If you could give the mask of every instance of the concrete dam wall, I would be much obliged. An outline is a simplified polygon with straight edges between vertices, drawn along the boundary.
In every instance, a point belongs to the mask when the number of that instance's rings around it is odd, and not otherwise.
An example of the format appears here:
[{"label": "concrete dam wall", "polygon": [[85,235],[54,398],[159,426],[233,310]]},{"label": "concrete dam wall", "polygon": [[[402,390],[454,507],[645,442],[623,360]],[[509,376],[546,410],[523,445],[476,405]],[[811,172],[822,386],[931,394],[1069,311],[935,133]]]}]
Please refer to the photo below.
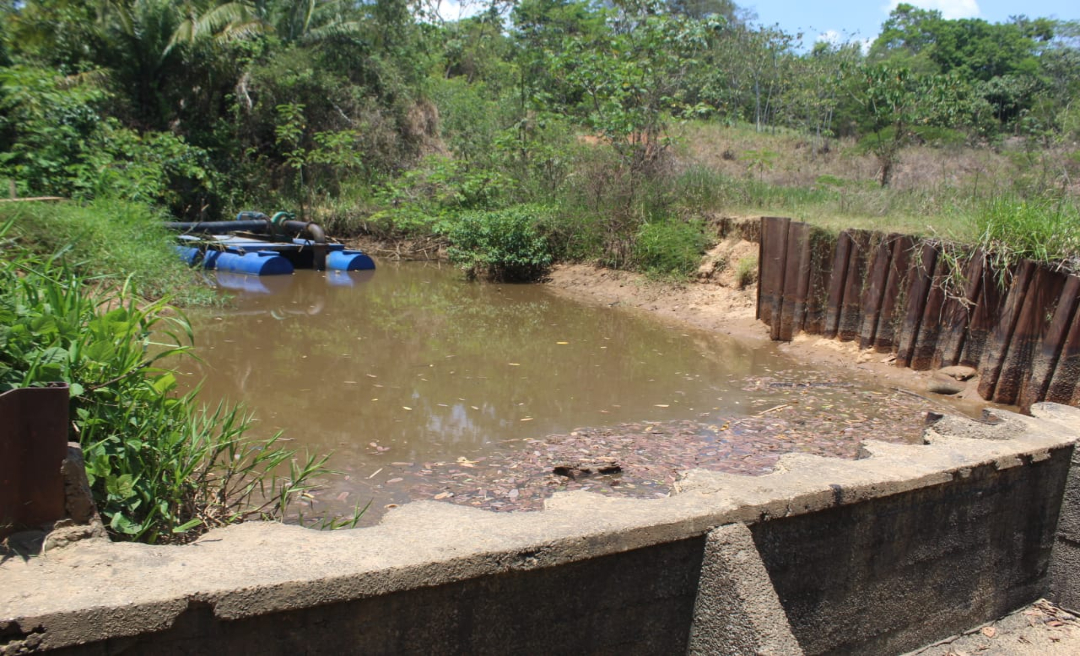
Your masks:
[{"label": "concrete dam wall", "polygon": [[542,512],[495,513],[435,502],[414,502],[392,511],[375,527],[325,532],[278,524],[253,523],[215,530],[191,545],[160,547],[89,539],[34,557],[6,557],[0,564],[0,653],[133,654],[303,653],[484,654],[530,653],[897,654],[991,620],[1047,594],[1074,607],[1080,599],[1074,564],[1080,561],[1080,482],[1071,470],[1080,410],[1054,404],[1035,404],[1031,416],[1003,413],[987,423],[945,416],[926,428],[923,445],[865,442],[863,459],[849,461],[794,454],[783,456],[775,473],[754,478],[693,470],[681,480],[678,495],[656,500],[613,498],[582,492],[556,494]]}]

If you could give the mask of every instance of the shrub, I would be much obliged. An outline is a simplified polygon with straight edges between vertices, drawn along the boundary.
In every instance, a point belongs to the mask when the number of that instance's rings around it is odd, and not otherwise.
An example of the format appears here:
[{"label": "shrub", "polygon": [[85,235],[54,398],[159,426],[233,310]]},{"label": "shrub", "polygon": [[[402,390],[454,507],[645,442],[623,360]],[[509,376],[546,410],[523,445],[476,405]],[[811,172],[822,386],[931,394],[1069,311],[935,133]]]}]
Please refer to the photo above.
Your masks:
[{"label": "shrub", "polygon": [[101,286],[91,287],[62,260],[37,256],[2,240],[6,228],[0,228],[0,391],[61,381],[71,386],[71,439],[81,442],[94,500],[111,534],[118,539],[155,543],[187,541],[213,527],[254,518],[284,518],[311,487],[313,478],[326,473],[324,456],[296,460],[294,452],[280,447],[276,437],[262,442],[244,439],[250,420],[238,407],[221,405],[212,410],[198,408],[195,392],[176,396],[174,374],[161,366],[163,360],[185,355],[192,344],[189,324],[162,301],[146,304],[125,284],[106,294]]},{"label": "shrub", "polygon": [[743,289],[756,282],[758,273],[758,260],[756,256],[747,256],[739,260],[736,266],[735,275],[735,281],[739,288]]},{"label": "shrub", "polygon": [[643,224],[637,233],[633,249],[633,259],[635,267],[651,275],[685,278],[690,275],[699,267],[701,258],[711,243],[704,233],[700,222],[669,221]]},{"label": "shrub", "polygon": [[450,222],[446,235],[450,244],[448,254],[450,261],[462,268],[470,278],[483,277],[499,281],[524,281],[535,280],[544,274],[553,262],[548,243],[539,226],[547,210],[541,206],[519,205],[501,210],[463,213],[457,220]]}]

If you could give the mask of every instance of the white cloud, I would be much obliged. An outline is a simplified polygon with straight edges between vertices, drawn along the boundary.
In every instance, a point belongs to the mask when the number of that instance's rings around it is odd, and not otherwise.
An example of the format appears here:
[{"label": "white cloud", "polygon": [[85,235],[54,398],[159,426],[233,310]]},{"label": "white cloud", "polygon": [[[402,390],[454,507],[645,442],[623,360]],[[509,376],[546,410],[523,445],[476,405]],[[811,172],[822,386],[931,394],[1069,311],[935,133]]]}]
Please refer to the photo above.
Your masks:
[{"label": "white cloud", "polygon": [[853,34],[843,34],[835,30],[827,30],[820,33],[815,37],[814,42],[825,42],[830,44],[836,46],[848,43],[857,43],[863,54],[867,54],[875,38],[859,38],[857,33]]},{"label": "white cloud", "polygon": [[[943,18],[948,19],[970,18],[978,17],[981,13],[977,0],[902,0],[907,3],[925,9],[941,11]],[[892,0],[883,8],[886,13],[890,12],[900,4],[901,0]]]},{"label": "white cloud", "polygon": [[815,42],[826,42],[835,45],[842,43],[842,39],[840,33],[835,30],[828,30],[816,36]]}]

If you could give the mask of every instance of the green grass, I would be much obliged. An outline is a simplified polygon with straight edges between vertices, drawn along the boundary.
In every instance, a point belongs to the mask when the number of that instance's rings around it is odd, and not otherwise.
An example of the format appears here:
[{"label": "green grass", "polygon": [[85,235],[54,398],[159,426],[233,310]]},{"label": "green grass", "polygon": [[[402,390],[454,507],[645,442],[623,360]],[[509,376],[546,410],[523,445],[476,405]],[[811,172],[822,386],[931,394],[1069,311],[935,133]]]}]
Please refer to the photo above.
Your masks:
[{"label": "green grass", "polygon": [[1023,199],[1015,195],[1001,195],[988,200],[973,219],[978,232],[978,243],[986,249],[1009,261],[1025,258],[1043,262],[1071,260],[1073,269],[1080,269],[1080,207],[1074,200],[1046,198]]},{"label": "green grass", "polygon": [[151,299],[168,296],[171,302],[182,306],[213,304],[218,296],[196,270],[188,268],[173,251],[174,236],[161,225],[169,217],[145,205],[131,202],[99,199],[85,203],[72,202],[52,203],[0,203],[0,224],[12,223],[9,237],[14,237],[24,248],[40,254],[60,253],[80,274],[91,277],[110,276],[115,280],[129,277],[141,294]]}]

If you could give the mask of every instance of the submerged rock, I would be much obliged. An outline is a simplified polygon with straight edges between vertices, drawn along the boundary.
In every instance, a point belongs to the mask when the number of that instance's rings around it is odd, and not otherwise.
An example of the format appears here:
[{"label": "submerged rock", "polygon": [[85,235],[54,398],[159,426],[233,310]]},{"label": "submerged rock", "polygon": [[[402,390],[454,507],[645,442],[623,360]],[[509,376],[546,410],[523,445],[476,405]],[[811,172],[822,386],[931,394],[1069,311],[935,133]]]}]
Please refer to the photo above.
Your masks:
[{"label": "submerged rock", "polygon": [[939,369],[937,373],[944,375],[959,381],[966,381],[976,376],[978,371],[975,368],[966,366],[948,366]]}]

